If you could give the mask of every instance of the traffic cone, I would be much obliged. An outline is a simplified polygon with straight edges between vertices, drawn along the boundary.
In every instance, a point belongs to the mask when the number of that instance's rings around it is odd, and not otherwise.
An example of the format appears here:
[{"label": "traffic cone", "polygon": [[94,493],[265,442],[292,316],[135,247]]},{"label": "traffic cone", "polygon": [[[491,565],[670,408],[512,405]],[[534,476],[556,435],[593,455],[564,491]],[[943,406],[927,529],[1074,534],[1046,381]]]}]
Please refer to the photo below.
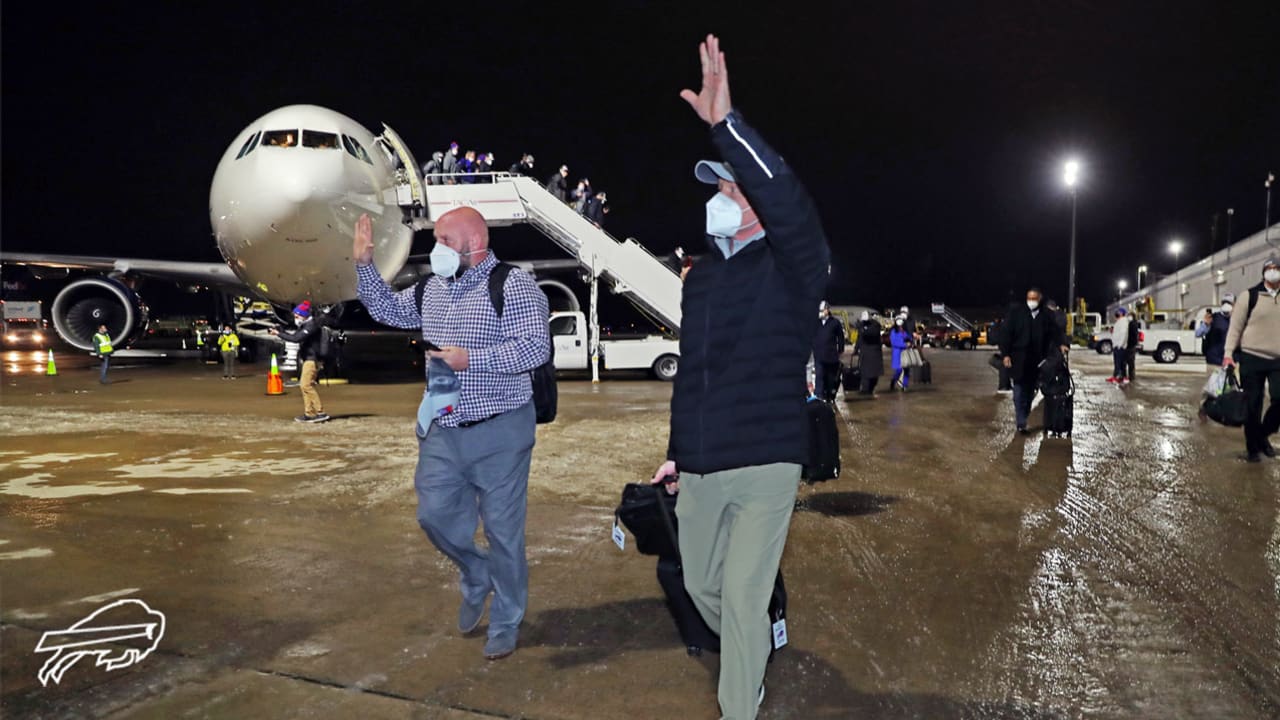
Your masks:
[{"label": "traffic cone", "polygon": [[57,376],[57,371],[52,350],[50,348],[48,352],[47,371],[47,376]]},{"label": "traffic cone", "polygon": [[276,353],[271,355],[271,367],[267,379],[267,386],[266,395],[283,395],[284,391],[283,380],[279,372]]}]

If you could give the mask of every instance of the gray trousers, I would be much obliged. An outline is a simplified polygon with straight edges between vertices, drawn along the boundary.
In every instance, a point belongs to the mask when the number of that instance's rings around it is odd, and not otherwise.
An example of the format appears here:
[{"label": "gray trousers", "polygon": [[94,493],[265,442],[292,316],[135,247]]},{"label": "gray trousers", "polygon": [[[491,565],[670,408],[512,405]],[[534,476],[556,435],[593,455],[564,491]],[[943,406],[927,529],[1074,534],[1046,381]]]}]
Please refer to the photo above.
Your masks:
[{"label": "gray trousers", "polygon": [[758,691],[763,680],[773,639],[767,613],[795,502],[801,471],[799,464],[778,463],[719,471],[703,475],[681,472],[676,512],[679,523],[679,541],[685,587],[709,627],[720,635],[721,647],[718,698],[724,720],[749,720],[756,717]]},{"label": "gray trousers", "polygon": [[[535,412],[532,402],[480,424],[464,428],[447,428],[433,422],[424,435],[419,425],[419,459],[414,479],[418,500],[417,520],[433,544],[459,568],[462,600],[472,605],[481,603],[491,589],[495,594],[490,609],[489,637],[518,629],[526,610],[528,594],[528,569],[525,544],[528,475],[535,438]],[[488,550],[476,547],[474,536],[482,519]]]}]

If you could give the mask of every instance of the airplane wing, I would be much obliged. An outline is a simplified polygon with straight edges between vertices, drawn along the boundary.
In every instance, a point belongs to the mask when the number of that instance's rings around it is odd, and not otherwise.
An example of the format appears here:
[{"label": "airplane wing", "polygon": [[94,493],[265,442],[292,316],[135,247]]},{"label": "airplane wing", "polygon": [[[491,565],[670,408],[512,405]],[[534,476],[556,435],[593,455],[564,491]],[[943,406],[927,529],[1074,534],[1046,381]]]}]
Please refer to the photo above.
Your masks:
[{"label": "airplane wing", "polygon": [[0,264],[59,269],[95,270],[111,275],[141,275],[186,284],[212,286],[241,295],[255,293],[237,277],[224,262],[211,263],[147,259],[20,253],[0,253]]}]

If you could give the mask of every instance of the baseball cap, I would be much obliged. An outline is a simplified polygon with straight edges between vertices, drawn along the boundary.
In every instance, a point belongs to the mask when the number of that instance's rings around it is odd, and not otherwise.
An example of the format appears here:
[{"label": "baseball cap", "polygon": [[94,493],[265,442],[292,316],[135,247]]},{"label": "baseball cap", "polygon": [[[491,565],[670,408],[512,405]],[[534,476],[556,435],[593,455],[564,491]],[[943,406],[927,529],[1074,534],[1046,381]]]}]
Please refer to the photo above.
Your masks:
[{"label": "baseball cap", "polygon": [[1224,294],[1222,298],[1222,302],[1225,303],[1234,304],[1235,298],[1234,294],[1229,292]]},{"label": "baseball cap", "polygon": [[700,181],[706,184],[717,185],[719,180],[722,179],[732,182],[736,182],[736,179],[731,170],[725,163],[708,160],[700,160],[695,166],[695,177]]}]

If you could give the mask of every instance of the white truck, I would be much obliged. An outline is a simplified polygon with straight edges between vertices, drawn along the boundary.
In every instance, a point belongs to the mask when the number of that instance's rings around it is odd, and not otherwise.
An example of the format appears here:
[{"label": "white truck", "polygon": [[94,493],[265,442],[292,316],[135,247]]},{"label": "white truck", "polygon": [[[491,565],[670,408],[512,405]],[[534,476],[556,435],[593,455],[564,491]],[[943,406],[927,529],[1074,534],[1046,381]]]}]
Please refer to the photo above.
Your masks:
[{"label": "white truck", "polygon": [[[625,339],[602,339],[600,343],[601,367],[606,370],[647,369],[660,380],[669,381],[674,380],[679,364],[679,341],[656,335]],[[550,332],[555,353],[554,359],[557,370],[584,370],[590,368],[588,327],[583,312],[554,312],[550,318]]]},{"label": "white truck", "polygon": [[0,336],[7,347],[42,345],[49,333],[42,312],[42,302],[35,301],[0,300],[2,323]]},{"label": "white truck", "polygon": [[1195,337],[1195,328],[1209,306],[1203,306],[1186,315],[1187,321],[1181,322],[1174,317],[1161,322],[1154,322],[1140,331],[1139,336],[1138,349],[1140,353],[1152,355],[1157,363],[1167,364],[1176,362],[1182,355],[1202,355],[1203,339]]}]

